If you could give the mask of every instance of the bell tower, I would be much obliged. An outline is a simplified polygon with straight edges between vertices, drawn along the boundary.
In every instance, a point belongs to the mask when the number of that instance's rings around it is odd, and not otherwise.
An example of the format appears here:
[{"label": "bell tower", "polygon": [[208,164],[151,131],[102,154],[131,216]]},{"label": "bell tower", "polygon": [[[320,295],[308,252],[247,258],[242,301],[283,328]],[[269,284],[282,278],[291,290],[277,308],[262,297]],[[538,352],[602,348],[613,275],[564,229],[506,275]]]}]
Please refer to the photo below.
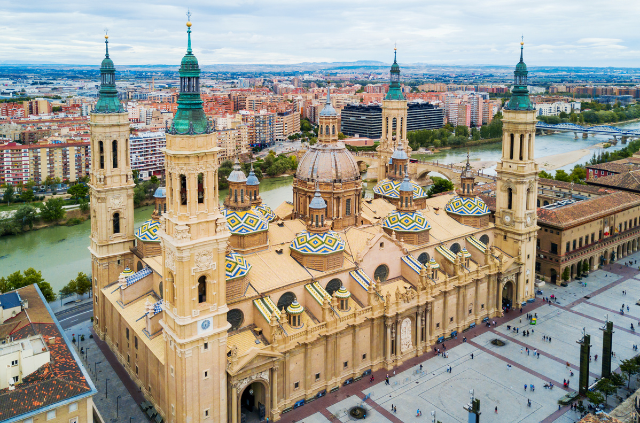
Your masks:
[{"label": "bell tower", "polygon": [[191,48],[191,22],[187,22],[188,48],[179,68],[180,84],[177,110],[170,128],[167,128],[165,155],[166,163],[166,191],[167,211],[161,218],[161,228],[158,232],[161,239],[163,262],[164,316],[161,322],[165,343],[165,421],[177,423],[206,421],[227,422],[227,353],[226,349],[227,331],[230,326],[227,320],[225,265],[225,253],[229,236],[226,221],[220,211],[218,199],[218,153],[217,140],[203,110],[199,87],[200,68]]},{"label": "bell tower", "polygon": [[536,110],[530,100],[527,85],[527,67],[523,60],[523,43],[521,43],[521,56],[514,73],[514,85],[511,98],[504,110],[502,148],[502,157],[496,168],[497,175],[495,228],[495,244],[506,253],[516,258],[516,262],[522,263],[521,271],[515,279],[514,296],[511,300],[516,308],[522,302],[534,296],[535,284],[535,262],[537,229],[537,220],[536,207],[538,166],[534,159],[536,120]]},{"label": "bell tower", "polygon": [[118,279],[119,274],[127,267],[133,268],[133,256],[131,250],[134,240],[134,215],[133,192],[135,186],[132,175],[129,153],[129,123],[128,114],[119,101],[115,83],[115,68],[108,51],[108,36],[104,35],[106,53],[100,68],[101,82],[97,104],[90,117],[91,139],[91,172],[89,185],[90,189],[91,231],[89,248],[92,258],[93,291],[96,296],[94,300],[94,328],[101,337],[104,333],[105,322],[104,315],[104,299],[100,298],[102,288]]},{"label": "bell tower", "polygon": [[400,76],[400,68],[396,59],[397,50],[394,47],[394,61],[390,70],[390,81],[389,90],[383,102],[382,115],[382,134],[380,143],[377,149],[378,153],[378,181],[382,181],[386,176],[390,158],[396,147],[401,144],[406,152],[410,151],[407,138],[407,101],[404,97],[401,89],[399,80]]}]

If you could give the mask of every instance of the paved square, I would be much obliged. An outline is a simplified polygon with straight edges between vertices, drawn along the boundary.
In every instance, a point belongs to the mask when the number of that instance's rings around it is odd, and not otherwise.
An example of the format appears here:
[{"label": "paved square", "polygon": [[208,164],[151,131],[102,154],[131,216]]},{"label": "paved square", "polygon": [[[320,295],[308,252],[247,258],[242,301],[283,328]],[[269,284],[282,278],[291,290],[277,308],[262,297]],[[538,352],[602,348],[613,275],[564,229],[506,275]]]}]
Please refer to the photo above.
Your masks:
[{"label": "paved square", "polygon": [[[636,269],[615,264],[607,269],[593,272],[584,280],[586,286],[577,282],[570,283],[568,287],[545,285],[542,289],[544,297],[555,296],[558,302],[550,305],[538,299],[535,305],[527,307],[522,314],[517,312],[507,315],[499,326],[489,329],[483,326],[466,333],[468,341],[448,348],[449,358],[439,357],[430,352],[424,356],[422,373],[417,365],[405,366],[394,376],[391,370],[391,386],[384,384],[384,371],[377,375],[375,384],[368,384],[366,378],[347,388],[341,388],[333,398],[334,403],[328,398],[323,399],[283,416],[283,421],[303,421],[307,423],[325,423],[334,417],[342,422],[353,420],[347,414],[351,407],[362,404],[366,394],[371,398],[363,403],[368,412],[366,421],[385,423],[425,421],[431,423],[431,412],[435,411],[437,419],[443,422],[467,422],[467,413],[463,408],[469,401],[471,388],[481,404],[482,420],[494,422],[575,422],[580,416],[566,407],[559,410],[557,401],[568,392],[577,389],[580,347],[577,343],[585,330],[591,337],[590,383],[601,375],[602,333],[601,328],[607,318],[614,322],[614,348],[613,369],[618,368],[621,360],[636,356],[632,346],[640,343],[640,307],[634,304],[640,297],[640,275]],[[526,312],[537,314],[537,325],[530,325],[526,318]],[[503,340],[505,346],[496,346],[490,342],[495,339]],[[545,389],[544,384],[553,383],[554,389]],[[563,383],[565,379],[569,381],[569,388],[564,390]],[[423,417],[415,418],[418,408],[423,413]],[[319,403],[326,404],[320,412],[312,411],[321,408]],[[630,330],[632,322],[639,332]],[[625,314],[619,314],[623,303]],[[522,335],[528,329],[529,336]],[[526,404],[531,399],[531,408]],[[633,256],[624,260],[634,260]],[[446,370],[451,366],[451,374]]]}]

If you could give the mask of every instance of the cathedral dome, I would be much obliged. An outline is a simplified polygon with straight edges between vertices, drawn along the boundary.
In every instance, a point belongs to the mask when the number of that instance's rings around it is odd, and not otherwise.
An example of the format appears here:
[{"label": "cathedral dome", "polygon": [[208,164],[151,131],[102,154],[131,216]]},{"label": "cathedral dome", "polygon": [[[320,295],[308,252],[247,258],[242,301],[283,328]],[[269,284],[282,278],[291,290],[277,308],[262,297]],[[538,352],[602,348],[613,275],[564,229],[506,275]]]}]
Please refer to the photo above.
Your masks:
[{"label": "cathedral dome", "polygon": [[267,222],[273,222],[277,217],[275,213],[268,205],[264,204],[259,205],[251,207],[256,211],[260,213]]},{"label": "cathedral dome", "polygon": [[155,219],[149,219],[142,224],[142,226],[137,229],[134,234],[137,239],[144,242],[159,242],[160,240],[158,236],[158,230],[160,227],[160,222]]},{"label": "cathedral dome", "polygon": [[382,223],[383,228],[398,232],[421,232],[430,229],[431,227],[425,217],[419,211],[407,212],[393,211],[386,216]]},{"label": "cathedral dome", "polygon": [[358,166],[351,153],[347,150],[342,142],[333,144],[323,143],[317,143],[310,148],[300,161],[296,174],[296,178],[301,180],[310,181],[340,183],[359,180],[360,174]]},{"label": "cathedral dome", "polygon": [[448,202],[445,208],[446,212],[462,216],[481,216],[490,214],[490,212],[483,200],[478,197],[466,197],[456,196]]},{"label": "cathedral dome", "polygon": [[235,235],[246,235],[266,231],[268,230],[268,223],[260,212],[254,209],[239,211],[224,209],[224,213],[230,232]]},{"label": "cathedral dome", "polygon": [[[384,179],[375,185],[374,189],[374,193],[379,195],[388,199],[399,199],[400,197],[399,193],[400,187],[404,182],[399,180]],[[408,182],[413,186],[413,200],[427,198],[427,195],[423,189],[419,185],[413,181]]]},{"label": "cathedral dome", "polygon": [[252,166],[248,177],[247,178],[246,182],[247,186],[255,186],[259,185],[259,181],[253,169],[253,166]]},{"label": "cathedral dome", "polygon": [[318,254],[322,255],[336,253],[344,250],[345,244],[338,234],[332,231],[321,233],[311,233],[307,231],[303,231],[296,236],[290,246],[291,249],[302,254]]},{"label": "cathedral dome", "polygon": [[228,280],[244,277],[248,273],[252,266],[252,265],[248,263],[244,257],[237,253],[232,250],[225,258],[225,269],[227,281]]}]

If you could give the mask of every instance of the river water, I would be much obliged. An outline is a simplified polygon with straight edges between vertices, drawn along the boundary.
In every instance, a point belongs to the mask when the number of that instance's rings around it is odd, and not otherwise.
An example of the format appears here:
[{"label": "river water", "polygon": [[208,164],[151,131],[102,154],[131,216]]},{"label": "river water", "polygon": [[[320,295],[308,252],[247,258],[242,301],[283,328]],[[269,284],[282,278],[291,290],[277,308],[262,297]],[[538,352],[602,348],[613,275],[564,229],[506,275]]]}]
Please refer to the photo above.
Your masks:
[{"label": "river water", "polygon": [[[0,237],[0,277],[32,267],[41,271],[45,280],[51,283],[54,290],[58,291],[79,272],[90,273],[90,255],[88,250],[90,229],[90,221],[71,227],[51,227],[16,236]],[[574,139],[574,133],[562,133],[536,137],[535,156],[540,157],[582,149],[608,140],[608,136],[596,136],[583,139],[579,133],[579,139]],[[260,185],[261,195],[265,203],[274,209],[285,201],[292,201],[291,177],[265,178]],[[473,160],[496,161],[500,159],[501,151],[500,143],[470,147],[470,155]],[[443,163],[459,163],[466,159],[467,149],[451,149],[429,156],[428,160],[437,160]],[[136,228],[150,217],[153,207],[149,206],[135,209],[135,224]],[[562,168],[569,171],[575,164],[587,162],[592,156],[589,155]],[[622,126],[630,128],[640,128],[640,122],[636,122]],[[619,142],[617,146],[613,146],[606,151],[622,149],[624,145]],[[373,184],[367,183],[364,191],[370,194]],[[226,191],[220,191],[220,199],[224,198]],[[496,173],[490,167],[485,173]]]}]

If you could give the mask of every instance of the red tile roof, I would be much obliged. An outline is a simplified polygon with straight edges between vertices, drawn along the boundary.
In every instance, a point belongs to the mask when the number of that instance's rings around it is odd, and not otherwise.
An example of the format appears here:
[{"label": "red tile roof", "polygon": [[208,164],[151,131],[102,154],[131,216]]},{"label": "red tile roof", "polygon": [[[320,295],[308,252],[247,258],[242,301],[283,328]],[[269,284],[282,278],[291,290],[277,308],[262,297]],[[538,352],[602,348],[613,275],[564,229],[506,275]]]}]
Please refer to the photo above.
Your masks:
[{"label": "red tile roof", "polygon": [[640,192],[640,170],[633,171],[617,174],[601,177],[596,179],[588,180],[590,185],[607,187],[636,192]]}]

